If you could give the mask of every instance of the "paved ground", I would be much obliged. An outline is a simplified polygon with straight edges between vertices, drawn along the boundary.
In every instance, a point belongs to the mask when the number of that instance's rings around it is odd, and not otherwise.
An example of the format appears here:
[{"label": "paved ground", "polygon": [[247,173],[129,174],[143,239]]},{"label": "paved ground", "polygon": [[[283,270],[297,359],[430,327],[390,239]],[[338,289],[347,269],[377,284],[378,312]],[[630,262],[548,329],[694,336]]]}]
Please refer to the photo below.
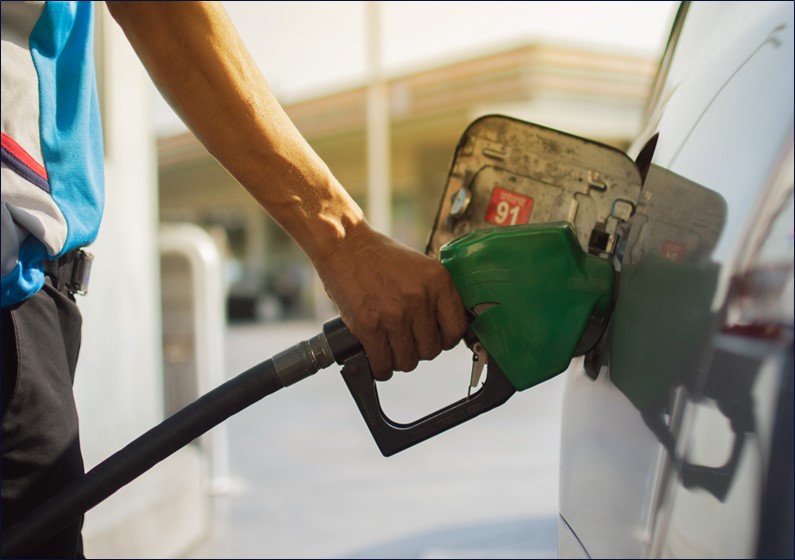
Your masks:
[{"label": "paved ground", "polygon": [[[556,556],[558,442],[562,385],[560,378],[514,396],[505,406],[390,458],[382,458],[335,367],[268,397],[227,422],[233,483],[232,491],[213,498],[213,516],[209,533],[187,557],[198,558],[541,558]],[[393,419],[404,422],[424,415],[466,395],[471,354],[462,346],[385,384],[380,384],[384,409]],[[226,357],[229,374],[234,374],[320,331],[319,323],[292,323],[279,325],[255,325],[230,328]]]}]

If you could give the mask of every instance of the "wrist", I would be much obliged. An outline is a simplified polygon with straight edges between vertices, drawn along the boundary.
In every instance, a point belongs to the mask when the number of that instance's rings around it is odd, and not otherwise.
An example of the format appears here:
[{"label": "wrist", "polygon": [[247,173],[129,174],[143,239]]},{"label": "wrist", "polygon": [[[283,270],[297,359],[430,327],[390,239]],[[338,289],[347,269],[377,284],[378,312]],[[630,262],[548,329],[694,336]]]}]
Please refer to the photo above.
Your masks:
[{"label": "wrist", "polygon": [[301,215],[296,221],[288,220],[288,224],[283,224],[291,235],[311,260],[316,269],[325,269],[343,247],[349,245],[355,237],[370,229],[365,219],[363,211],[337,181],[332,177],[326,187],[311,190],[317,197],[312,196],[302,204]]},{"label": "wrist", "polygon": [[367,262],[370,249],[381,235],[368,224],[362,213],[360,219],[347,222],[344,227],[338,230],[339,235],[332,239],[327,237],[325,247],[314,256],[310,255],[313,265],[323,281],[339,275],[355,261]]}]

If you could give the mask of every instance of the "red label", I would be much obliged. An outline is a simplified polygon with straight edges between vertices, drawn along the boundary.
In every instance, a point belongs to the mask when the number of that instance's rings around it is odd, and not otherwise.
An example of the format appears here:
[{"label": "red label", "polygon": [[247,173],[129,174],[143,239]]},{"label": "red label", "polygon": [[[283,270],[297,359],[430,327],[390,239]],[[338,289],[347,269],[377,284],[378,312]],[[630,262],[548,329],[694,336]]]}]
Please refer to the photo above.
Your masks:
[{"label": "red label", "polygon": [[522,224],[528,223],[532,210],[535,201],[531,198],[496,186],[493,190],[491,200],[486,215],[486,220],[491,223],[500,226],[504,226]]},{"label": "red label", "polygon": [[665,240],[662,244],[661,249],[662,256],[672,261],[678,261],[684,256],[685,250],[685,246],[679,243],[674,242]]}]

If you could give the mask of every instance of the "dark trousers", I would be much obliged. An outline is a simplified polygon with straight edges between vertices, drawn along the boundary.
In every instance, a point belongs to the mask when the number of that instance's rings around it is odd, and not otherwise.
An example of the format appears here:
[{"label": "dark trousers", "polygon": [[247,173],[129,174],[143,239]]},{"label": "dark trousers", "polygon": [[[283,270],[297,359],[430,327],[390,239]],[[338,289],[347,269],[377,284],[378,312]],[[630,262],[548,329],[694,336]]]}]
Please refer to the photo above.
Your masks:
[{"label": "dark trousers", "polygon": [[[72,388],[81,339],[81,316],[72,296],[55,288],[48,278],[43,289],[23,303],[2,310],[2,471],[2,534],[6,533],[12,525],[85,472],[79,441],[77,412]],[[83,557],[81,518],[51,538],[41,543],[29,556],[54,558]]]}]

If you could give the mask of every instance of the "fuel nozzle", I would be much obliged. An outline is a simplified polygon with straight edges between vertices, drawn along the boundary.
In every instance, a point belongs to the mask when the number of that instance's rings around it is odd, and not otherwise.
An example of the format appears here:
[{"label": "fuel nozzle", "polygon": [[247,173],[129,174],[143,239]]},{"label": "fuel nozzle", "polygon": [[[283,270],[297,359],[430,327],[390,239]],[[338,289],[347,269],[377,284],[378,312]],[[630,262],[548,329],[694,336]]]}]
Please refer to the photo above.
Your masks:
[{"label": "fuel nozzle", "polygon": [[[503,404],[516,392],[538,384],[564,371],[570,362],[592,318],[608,316],[614,286],[612,265],[608,261],[585,253],[579,244],[569,223],[528,225],[475,231],[441,248],[441,263],[448,269],[465,305],[470,323],[465,341],[474,354],[467,397],[406,425],[392,421],[383,412],[367,358],[360,346],[348,345],[348,354],[331,349],[336,361],[343,365],[342,375],[382,455],[389,456],[439,434]],[[352,337],[343,326],[338,332],[338,336]],[[331,333],[326,323],[324,333]],[[486,376],[479,389],[484,372]]]},{"label": "fuel nozzle", "polygon": [[[573,356],[584,353],[598,341],[605,329],[611,312],[615,283],[613,265],[608,260],[586,253],[578,241],[572,225],[565,222],[479,229],[443,246],[440,252],[441,263],[447,268],[466,308],[472,310],[469,327],[477,341],[488,354],[489,372],[494,361],[519,392],[551,378],[567,369]],[[473,367],[473,379],[480,365],[479,356]],[[475,345],[469,345],[476,354]]]}]

